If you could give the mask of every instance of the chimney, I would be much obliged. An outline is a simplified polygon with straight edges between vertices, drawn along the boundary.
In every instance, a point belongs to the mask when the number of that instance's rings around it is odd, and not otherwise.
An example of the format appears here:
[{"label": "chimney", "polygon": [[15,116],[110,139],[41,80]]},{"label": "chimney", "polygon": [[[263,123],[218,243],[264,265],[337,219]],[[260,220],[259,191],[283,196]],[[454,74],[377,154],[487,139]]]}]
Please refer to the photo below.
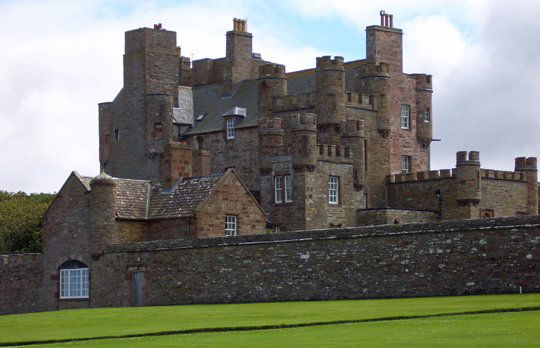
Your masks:
[{"label": "chimney", "polygon": [[166,187],[170,187],[179,180],[185,177],[191,177],[193,172],[193,149],[185,142],[171,142],[165,145],[162,172]]}]

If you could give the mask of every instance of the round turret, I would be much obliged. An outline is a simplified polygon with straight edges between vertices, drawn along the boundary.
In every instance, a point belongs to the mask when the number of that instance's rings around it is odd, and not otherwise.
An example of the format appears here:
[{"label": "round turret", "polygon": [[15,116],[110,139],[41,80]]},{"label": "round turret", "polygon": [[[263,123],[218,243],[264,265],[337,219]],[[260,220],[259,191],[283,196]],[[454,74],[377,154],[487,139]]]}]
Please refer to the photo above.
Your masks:
[{"label": "round turret", "polygon": [[345,121],[345,104],[346,100],[345,91],[345,70],[343,64],[343,57],[336,56],[332,60],[330,56],[325,56],[316,58],[315,84],[317,123],[321,125],[329,124],[338,126]]},{"label": "round turret", "polygon": [[317,133],[316,116],[312,113],[307,113],[303,114],[291,114],[290,127],[292,135],[291,151],[293,162],[293,167],[297,170],[302,170],[307,169],[311,171],[315,168],[317,160]]},{"label": "round turret", "polygon": [[455,174],[457,186],[457,200],[459,204],[464,205],[471,203],[478,204],[481,199],[481,181],[480,160],[478,151],[471,151],[468,153],[465,151],[459,151],[456,156],[456,165]]}]

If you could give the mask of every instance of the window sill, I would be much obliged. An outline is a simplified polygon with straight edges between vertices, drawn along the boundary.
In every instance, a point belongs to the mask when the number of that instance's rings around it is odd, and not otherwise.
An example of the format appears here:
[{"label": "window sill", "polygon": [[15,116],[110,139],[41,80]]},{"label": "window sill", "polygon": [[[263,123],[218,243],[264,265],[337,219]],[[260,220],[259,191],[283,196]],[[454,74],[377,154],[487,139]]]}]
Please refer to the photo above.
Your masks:
[{"label": "window sill", "polygon": [[81,302],[82,301],[88,301],[91,299],[88,297],[82,297],[78,298],[58,298],[58,301],[66,302],[69,301]]}]

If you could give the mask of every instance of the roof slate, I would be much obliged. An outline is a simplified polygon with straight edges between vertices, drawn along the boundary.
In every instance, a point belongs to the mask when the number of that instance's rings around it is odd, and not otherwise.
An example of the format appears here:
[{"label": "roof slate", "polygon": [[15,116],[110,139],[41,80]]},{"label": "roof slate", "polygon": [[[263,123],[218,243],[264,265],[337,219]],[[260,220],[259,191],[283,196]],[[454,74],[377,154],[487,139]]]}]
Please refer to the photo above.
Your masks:
[{"label": "roof slate", "polygon": [[[257,126],[258,122],[258,88],[259,80],[245,80],[238,84],[233,92],[230,96],[222,96],[223,92],[223,86],[219,84],[208,85],[204,85],[193,87],[194,115],[199,115],[206,114],[202,120],[196,122],[190,130],[185,133],[191,135],[219,131],[224,130],[224,122],[221,116],[234,107],[242,107],[247,109],[247,114],[245,118],[238,118],[236,128],[244,128]],[[312,73],[288,79],[288,94],[293,95],[304,93],[311,93],[315,91],[315,74]],[[354,79],[358,72],[358,68],[346,70],[346,90],[354,90]]]},{"label": "roof slate", "polygon": [[115,197],[115,211],[116,217],[128,219],[146,219],[146,213],[147,201],[150,185],[150,181],[114,178],[116,184],[114,189]]},{"label": "roof slate", "polygon": [[170,190],[164,189],[162,182],[152,183],[150,202],[149,218],[154,219],[165,218],[188,217],[194,215],[194,210],[212,191],[220,179],[224,175],[220,174],[211,176],[184,178]]}]

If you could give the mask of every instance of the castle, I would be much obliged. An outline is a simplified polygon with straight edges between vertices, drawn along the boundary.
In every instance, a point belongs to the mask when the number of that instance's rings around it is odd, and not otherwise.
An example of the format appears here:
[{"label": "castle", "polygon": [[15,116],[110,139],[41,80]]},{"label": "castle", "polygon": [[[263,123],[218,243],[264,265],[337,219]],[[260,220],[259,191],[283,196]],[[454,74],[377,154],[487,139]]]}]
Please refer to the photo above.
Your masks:
[{"label": "castle", "polygon": [[515,291],[518,284],[528,291],[540,291],[538,252],[540,236],[536,158],[516,157],[514,173],[481,168],[479,152],[458,152],[454,169],[430,170],[433,113],[431,104],[432,76],[425,74],[407,74],[402,71],[402,31],[393,27],[393,16],[381,12],[381,24],[366,27],[366,59],[347,62],[341,57],[319,56],[313,69],[287,73],[284,66],[263,60],[260,54],[252,52],[252,38],[245,20],[235,19],[226,36],[226,57],[189,61],[177,46],[176,34],[157,25],[125,32],[124,85],[113,102],[99,104],[100,175],[93,178],[71,173],[43,219],[43,252],[39,254],[0,255],[0,313],[85,307],[407,296],[424,296]]},{"label": "castle", "polygon": [[[198,174],[220,174],[233,167],[268,214],[269,221],[274,229],[284,231],[392,223],[403,223],[538,214],[536,158],[516,158],[514,173],[481,169],[478,152],[458,152],[454,170],[430,171],[430,147],[434,117],[432,110],[432,75],[403,73],[402,30],[393,27],[393,16],[381,13],[381,24],[366,27],[366,59],[347,62],[341,57],[318,56],[315,68],[287,73],[284,66],[263,60],[261,55],[252,51],[252,34],[248,32],[246,20],[233,19],[233,30],[226,32],[226,56],[222,58],[194,60],[181,56],[175,33],[157,26],[153,29],[143,28],[127,32],[124,60],[124,86],[113,102],[99,104],[101,169],[115,177],[157,181],[170,180],[170,164],[186,157],[169,144],[185,141],[193,151],[192,162]],[[174,179],[186,175],[180,172]]]}]

